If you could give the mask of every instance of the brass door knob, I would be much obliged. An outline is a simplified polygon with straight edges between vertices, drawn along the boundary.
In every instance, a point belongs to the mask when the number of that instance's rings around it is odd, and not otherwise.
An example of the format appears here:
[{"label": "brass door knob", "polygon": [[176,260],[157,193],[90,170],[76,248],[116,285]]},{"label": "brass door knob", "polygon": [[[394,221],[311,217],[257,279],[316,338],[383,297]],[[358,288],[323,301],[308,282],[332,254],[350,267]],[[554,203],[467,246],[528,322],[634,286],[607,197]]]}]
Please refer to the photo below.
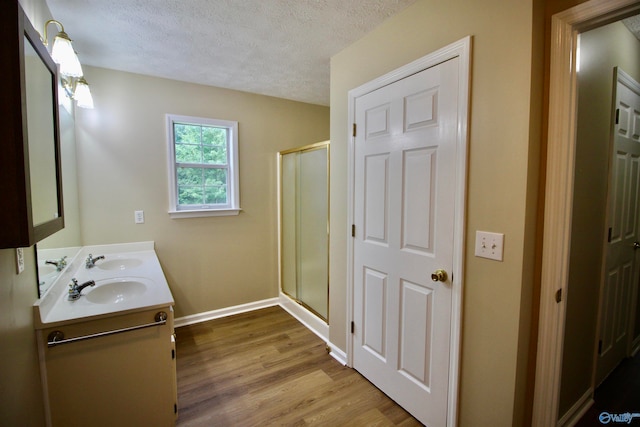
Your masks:
[{"label": "brass door knob", "polygon": [[445,270],[439,269],[432,273],[431,276],[432,281],[437,282],[445,282],[447,279],[447,274]]}]

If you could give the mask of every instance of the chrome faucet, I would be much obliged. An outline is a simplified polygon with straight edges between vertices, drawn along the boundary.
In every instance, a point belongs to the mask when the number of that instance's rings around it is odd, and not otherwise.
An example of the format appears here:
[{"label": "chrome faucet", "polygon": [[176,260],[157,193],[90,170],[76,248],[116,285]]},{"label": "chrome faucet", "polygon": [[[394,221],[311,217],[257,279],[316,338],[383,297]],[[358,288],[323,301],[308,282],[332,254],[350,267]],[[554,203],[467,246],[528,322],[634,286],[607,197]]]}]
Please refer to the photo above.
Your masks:
[{"label": "chrome faucet", "polygon": [[67,263],[66,260],[67,256],[63,256],[60,260],[57,261],[53,260],[47,260],[46,259],[45,264],[55,265],[57,271],[59,272],[66,267]]},{"label": "chrome faucet", "polygon": [[95,280],[90,280],[80,285],[79,285],[77,280],[75,278],[71,278],[72,282],[69,286],[69,294],[67,299],[70,301],[74,301],[81,297],[81,291],[85,288],[89,286],[95,286]]},{"label": "chrome faucet", "polygon": [[88,269],[92,268],[95,266],[95,262],[102,259],[105,259],[105,256],[101,255],[94,258],[92,255],[93,254],[89,254],[87,258],[85,263],[85,267]]}]

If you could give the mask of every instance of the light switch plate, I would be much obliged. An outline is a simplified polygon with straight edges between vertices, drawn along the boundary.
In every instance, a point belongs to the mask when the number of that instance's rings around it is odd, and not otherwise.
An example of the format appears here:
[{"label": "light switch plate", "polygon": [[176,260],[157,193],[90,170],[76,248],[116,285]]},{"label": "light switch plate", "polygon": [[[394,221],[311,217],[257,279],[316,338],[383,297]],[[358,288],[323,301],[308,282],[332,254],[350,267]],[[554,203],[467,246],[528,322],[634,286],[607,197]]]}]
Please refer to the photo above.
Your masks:
[{"label": "light switch plate", "polygon": [[17,274],[19,274],[23,272],[25,267],[24,262],[24,255],[23,248],[16,248],[16,268]]},{"label": "light switch plate", "polygon": [[499,261],[503,261],[504,235],[503,233],[497,233],[481,231],[476,231],[475,256]]},{"label": "light switch plate", "polygon": [[142,210],[137,210],[139,211],[134,211],[134,220],[136,224],[140,224],[144,223],[144,211]]}]

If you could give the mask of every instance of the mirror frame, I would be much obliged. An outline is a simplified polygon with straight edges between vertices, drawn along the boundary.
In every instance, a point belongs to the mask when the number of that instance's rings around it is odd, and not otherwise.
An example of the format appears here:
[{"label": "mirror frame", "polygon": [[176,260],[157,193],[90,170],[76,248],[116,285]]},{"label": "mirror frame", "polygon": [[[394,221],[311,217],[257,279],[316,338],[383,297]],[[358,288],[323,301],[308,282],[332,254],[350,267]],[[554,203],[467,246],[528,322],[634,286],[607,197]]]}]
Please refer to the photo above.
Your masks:
[{"label": "mirror frame", "polygon": [[[59,128],[58,85],[59,79],[57,66],[51,58],[38,33],[33,27],[17,0],[13,0],[9,5],[3,6],[3,13],[0,19],[0,33],[3,41],[0,45],[1,66],[5,86],[3,97],[0,97],[0,114],[3,118],[5,136],[0,159],[0,193],[3,199],[0,210],[0,248],[29,247],[48,236],[64,228],[64,223]],[[32,212],[27,121],[24,44],[25,40],[29,41],[44,65],[51,74],[51,90],[53,106],[53,126],[55,161],[58,216],[41,224],[33,225]]]}]

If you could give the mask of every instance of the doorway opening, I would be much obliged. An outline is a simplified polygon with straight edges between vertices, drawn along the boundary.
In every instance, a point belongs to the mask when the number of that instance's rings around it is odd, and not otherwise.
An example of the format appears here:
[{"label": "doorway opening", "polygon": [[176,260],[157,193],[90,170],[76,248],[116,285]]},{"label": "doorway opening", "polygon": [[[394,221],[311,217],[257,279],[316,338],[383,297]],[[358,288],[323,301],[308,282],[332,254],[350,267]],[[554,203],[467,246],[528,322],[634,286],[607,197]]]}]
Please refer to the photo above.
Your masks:
[{"label": "doorway opening", "polygon": [[[533,422],[536,426],[571,425],[593,404],[594,376],[593,366],[597,350],[596,345],[597,315],[599,303],[600,273],[589,278],[591,284],[595,283],[595,294],[572,291],[572,272],[580,272],[575,266],[602,268],[602,252],[591,254],[595,261],[580,261],[579,257],[595,245],[578,242],[581,236],[575,236],[581,225],[574,202],[581,191],[588,190],[588,184],[579,180],[588,176],[583,169],[585,151],[578,145],[580,132],[578,82],[577,55],[580,35],[638,13],[640,2],[627,0],[593,0],[555,15],[552,19],[551,39],[559,41],[551,45],[551,69],[550,74],[548,150],[544,224],[541,299]],[[580,325],[580,337],[571,331],[576,322],[571,318],[577,306],[584,311],[588,303],[592,313],[588,332],[584,323]],[[604,187],[605,200],[599,208],[606,211],[609,138],[608,132],[601,144],[605,144],[604,167],[605,179],[597,184]],[[586,349],[587,354],[581,353],[581,368],[576,364],[563,363],[563,357],[573,351],[572,345]],[[579,378],[587,384],[572,384],[566,381],[571,375],[563,372],[563,366],[587,371]],[[603,249],[604,218],[601,227],[592,226],[596,233],[597,247]],[[595,297],[596,302],[590,301],[580,304],[580,297]],[[610,69],[607,87],[611,88],[612,74]],[[609,96],[605,108],[610,112],[611,100]],[[565,337],[583,341],[567,343]],[[572,398],[563,397],[570,391]]]}]

